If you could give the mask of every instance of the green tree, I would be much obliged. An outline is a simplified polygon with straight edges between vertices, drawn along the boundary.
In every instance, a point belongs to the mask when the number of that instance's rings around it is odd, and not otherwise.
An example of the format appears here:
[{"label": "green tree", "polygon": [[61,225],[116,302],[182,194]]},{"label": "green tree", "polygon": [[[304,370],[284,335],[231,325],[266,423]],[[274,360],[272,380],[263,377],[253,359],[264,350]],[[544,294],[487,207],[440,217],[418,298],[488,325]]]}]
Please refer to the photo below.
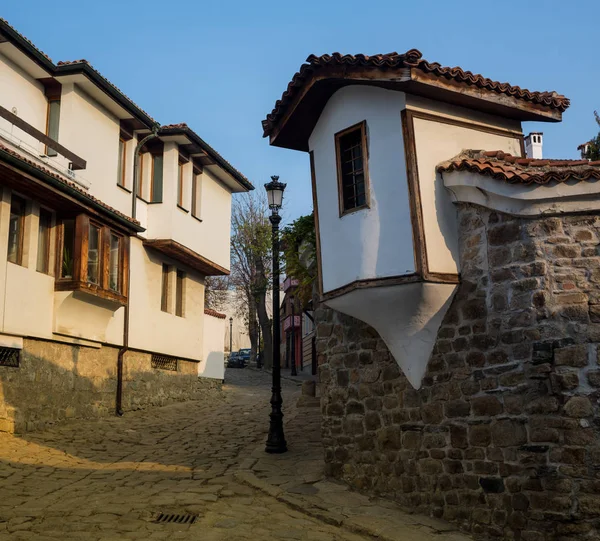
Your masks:
[{"label": "green tree", "polygon": [[314,215],[301,216],[290,225],[285,227],[282,234],[282,246],[284,255],[285,271],[286,275],[298,280],[299,284],[296,293],[296,297],[303,308],[307,306],[312,297],[314,283],[317,275],[316,260],[316,241]]},{"label": "green tree", "polygon": [[[600,160],[600,130],[594,139],[590,139],[588,149],[585,156],[588,159],[593,161]],[[597,111],[594,111],[595,119],[600,129],[600,116]]]}]

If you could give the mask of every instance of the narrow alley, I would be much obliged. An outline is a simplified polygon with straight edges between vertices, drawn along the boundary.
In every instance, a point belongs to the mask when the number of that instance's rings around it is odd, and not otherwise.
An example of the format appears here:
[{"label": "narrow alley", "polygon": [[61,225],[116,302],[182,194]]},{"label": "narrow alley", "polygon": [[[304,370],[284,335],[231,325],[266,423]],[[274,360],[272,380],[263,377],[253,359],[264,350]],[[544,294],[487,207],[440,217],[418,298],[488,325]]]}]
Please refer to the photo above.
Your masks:
[{"label": "narrow alley", "polygon": [[[290,451],[286,455],[270,456],[262,451],[268,426],[269,374],[248,370],[228,370],[223,391],[214,391],[202,401],[180,403],[98,421],[73,421],[50,430],[18,436],[0,433],[0,539],[23,540],[78,539],[96,541],[132,539],[197,539],[208,540],[263,539],[341,540],[384,539],[428,540],[433,536],[440,541],[467,539],[442,522],[404,514],[390,505],[376,504],[340,484],[323,480],[317,406],[296,407],[300,393],[299,385],[284,380],[284,398]],[[194,516],[194,523],[158,523],[160,513]]]}]

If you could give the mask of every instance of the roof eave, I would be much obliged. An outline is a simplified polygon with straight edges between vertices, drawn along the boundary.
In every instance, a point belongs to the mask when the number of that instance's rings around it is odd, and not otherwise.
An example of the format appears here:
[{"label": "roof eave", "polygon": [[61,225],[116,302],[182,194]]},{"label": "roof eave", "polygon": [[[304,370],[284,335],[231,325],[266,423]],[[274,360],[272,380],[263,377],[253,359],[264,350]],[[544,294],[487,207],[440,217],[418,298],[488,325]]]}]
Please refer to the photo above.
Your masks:
[{"label": "roof eave", "polygon": [[133,104],[124,94],[114,87],[89,64],[85,63],[72,63],[70,64],[64,64],[60,65],[55,68],[55,76],[83,74],[89,79],[112,99],[131,114],[135,118],[141,122],[149,129],[157,122],[141,109]]},{"label": "roof eave", "polygon": [[159,131],[159,135],[184,135],[190,140],[202,148],[206,152],[208,156],[214,160],[216,164],[230,175],[243,189],[242,191],[250,191],[255,189],[252,183],[251,183],[246,179],[230,164],[196,133],[190,127],[171,127],[161,128]]},{"label": "roof eave", "polygon": [[5,36],[8,40],[21,50],[41,68],[49,72],[53,72],[56,67],[53,62],[42,53],[31,43],[21,35],[6,22],[2,19],[0,19],[0,33]]}]

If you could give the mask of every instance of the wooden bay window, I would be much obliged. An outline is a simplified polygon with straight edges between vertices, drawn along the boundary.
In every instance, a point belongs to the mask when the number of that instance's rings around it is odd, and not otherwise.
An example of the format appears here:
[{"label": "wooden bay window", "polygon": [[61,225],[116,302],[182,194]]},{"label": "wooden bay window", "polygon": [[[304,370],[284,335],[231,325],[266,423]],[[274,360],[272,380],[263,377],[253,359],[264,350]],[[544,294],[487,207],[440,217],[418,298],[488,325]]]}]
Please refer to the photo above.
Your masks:
[{"label": "wooden bay window", "polygon": [[57,280],[55,284],[55,290],[67,290],[82,291],[123,304],[127,296],[126,271],[129,255],[129,239],[105,225],[90,219],[88,215],[81,214],[74,218],[64,218],[58,222],[58,252],[61,256],[57,262]]},{"label": "wooden bay window", "polygon": [[41,207],[39,214],[38,239],[38,246],[36,268],[37,271],[45,274],[50,274],[50,239],[52,220],[52,213]]}]

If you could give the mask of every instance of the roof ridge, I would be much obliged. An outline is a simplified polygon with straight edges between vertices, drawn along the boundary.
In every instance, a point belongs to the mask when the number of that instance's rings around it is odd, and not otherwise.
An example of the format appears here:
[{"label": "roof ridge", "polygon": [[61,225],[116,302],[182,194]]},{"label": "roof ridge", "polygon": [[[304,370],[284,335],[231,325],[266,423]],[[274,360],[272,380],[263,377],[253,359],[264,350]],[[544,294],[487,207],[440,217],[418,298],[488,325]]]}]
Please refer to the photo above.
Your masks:
[{"label": "roof ridge", "polygon": [[533,91],[506,83],[496,81],[470,71],[466,71],[459,67],[445,67],[436,62],[430,62],[422,58],[422,53],[417,49],[411,49],[401,54],[395,52],[368,56],[363,54],[343,54],[336,52],[329,54],[324,54],[319,56],[312,54],[307,57],[306,61],[294,75],[280,98],[276,101],[275,106],[262,122],[264,137],[270,135],[276,123],[283,114],[283,110],[295,95],[296,89],[302,86],[313,72],[331,65],[360,66],[384,69],[407,67],[415,68],[427,73],[469,85],[474,85],[483,89],[532,102],[564,112],[570,106],[570,100],[555,91]]}]

